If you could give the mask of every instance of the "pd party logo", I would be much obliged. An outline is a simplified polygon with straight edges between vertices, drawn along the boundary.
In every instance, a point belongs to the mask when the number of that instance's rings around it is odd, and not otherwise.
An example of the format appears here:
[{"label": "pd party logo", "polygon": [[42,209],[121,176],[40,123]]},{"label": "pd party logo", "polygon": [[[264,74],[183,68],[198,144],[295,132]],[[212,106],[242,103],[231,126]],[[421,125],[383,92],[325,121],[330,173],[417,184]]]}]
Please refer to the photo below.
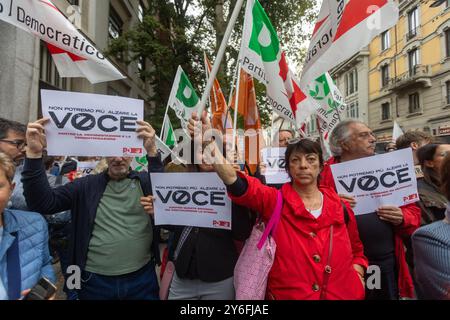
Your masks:
[{"label": "pd party logo", "polygon": [[142,153],[142,148],[138,148],[124,147],[123,150],[123,156],[127,157],[131,156],[132,157],[143,154]]}]

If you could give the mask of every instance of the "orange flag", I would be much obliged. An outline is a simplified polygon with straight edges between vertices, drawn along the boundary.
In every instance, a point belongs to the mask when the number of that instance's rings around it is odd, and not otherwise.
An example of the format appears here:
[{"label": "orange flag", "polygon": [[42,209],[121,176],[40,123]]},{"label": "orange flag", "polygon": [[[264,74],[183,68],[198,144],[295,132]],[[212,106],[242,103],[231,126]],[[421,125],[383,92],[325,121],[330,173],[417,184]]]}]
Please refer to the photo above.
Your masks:
[{"label": "orange flag", "polygon": [[[212,118],[211,121],[213,128],[219,130],[223,133],[225,133],[225,130],[229,130],[232,129],[232,125],[233,123],[229,113],[227,111],[227,103],[222,91],[219,83],[217,79],[215,79],[213,87],[211,91],[210,97]],[[211,64],[205,53],[204,58],[208,76],[208,78],[212,68]]]},{"label": "orange flag", "polygon": [[[238,107],[238,113],[242,115],[244,119],[245,141],[245,160],[250,170],[249,174],[254,174],[256,171],[258,163],[261,161],[260,156],[260,151],[263,146],[264,148],[264,141],[262,133],[261,123],[259,113],[257,106],[253,77],[241,69],[239,88]],[[234,96],[232,104],[232,108],[234,109],[236,100]]]}]

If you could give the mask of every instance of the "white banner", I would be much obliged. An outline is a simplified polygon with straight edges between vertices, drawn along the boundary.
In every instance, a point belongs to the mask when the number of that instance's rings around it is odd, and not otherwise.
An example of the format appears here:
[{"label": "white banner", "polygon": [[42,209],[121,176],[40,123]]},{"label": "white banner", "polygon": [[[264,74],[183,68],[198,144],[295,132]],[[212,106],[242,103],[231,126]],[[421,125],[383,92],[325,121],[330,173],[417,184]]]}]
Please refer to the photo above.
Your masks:
[{"label": "white banner", "polygon": [[168,225],[189,226],[222,229],[231,230],[231,201],[227,195],[226,187],[215,173],[150,173],[154,198],[155,222],[156,225]]},{"label": "white banner", "polygon": [[262,151],[262,160],[266,165],[266,169],[264,174],[266,182],[266,184],[283,184],[291,181],[290,177],[286,171],[285,166],[286,165],[285,156],[286,148],[263,148]]},{"label": "white banner", "polygon": [[393,152],[361,159],[336,164],[331,166],[332,172],[338,193],[350,195],[356,198],[356,207],[353,209],[356,215],[361,215],[375,212],[381,206],[389,205],[398,207],[419,201],[417,189],[417,184],[412,153],[412,149],[408,148]]},{"label": "white banner", "polygon": [[65,17],[50,0],[0,0],[0,19],[36,36],[54,47],[49,48],[54,58],[60,74],[64,77],[75,77],[84,76],[92,83],[117,80],[125,78],[97,48],[78,31]]},{"label": "white banner", "polygon": [[41,90],[42,111],[44,117],[50,118],[50,123],[46,125],[47,149],[49,155],[94,156],[116,156],[133,157],[142,155],[144,149],[142,140],[137,137],[136,130],[137,126],[136,121],[143,119],[143,101],[135,99],[113,96],[46,90]]},{"label": "white banner", "polygon": [[373,38],[392,27],[397,23],[399,14],[398,5],[394,0],[323,0],[321,9],[319,13],[311,39],[309,47],[302,70],[301,89],[306,91],[307,87],[312,85],[312,82],[318,77],[352,56],[370,43]]}]

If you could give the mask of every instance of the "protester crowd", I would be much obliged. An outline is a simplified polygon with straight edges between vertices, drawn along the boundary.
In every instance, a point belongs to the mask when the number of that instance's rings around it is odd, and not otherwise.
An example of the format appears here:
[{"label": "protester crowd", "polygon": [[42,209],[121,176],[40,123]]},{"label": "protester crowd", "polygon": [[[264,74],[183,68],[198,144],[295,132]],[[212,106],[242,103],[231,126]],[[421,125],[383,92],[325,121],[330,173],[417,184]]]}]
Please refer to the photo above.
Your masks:
[{"label": "protester crowd", "polygon": [[[162,299],[185,300],[234,300],[236,295],[234,278],[235,268],[243,246],[257,224],[263,221],[266,225],[276,218],[276,227],[272,233],[277,249],[268,277],[265,300],[357,300],[450,299],[450,145],[441,143],[424,132],[410,131],[386,146],[386,152],[409,148],[413,150],[420,201],[402,207],[382,206],[372,213],[356,216],[353,211],[357,200],[352,194],[338,194],[330,165],[375,156],[376,138],[367,124],[354,120],[341,121],[330,135],[331,158],[326,161],[320,143],[306,138],[300,138],[291,130],[282,130],[275,135],[274,146],[286,147],[286,169],[291,181],[282,185],[267,185],[264,178],[265,164],[261,162],[254,176],[234,163],[235,156],[222,151],[215,140],[203,141],[199,150],[192,144],[192,155],[190,164],[163,163],[156,147],[155,132],[150,123],[138,121],[137,135],[142,141],[147,154],[148,169],[138,173],[130,168],[132,158],[122,157],[93,158],[49,157],[46,153],[45,126],[49,119],[41,119],[26,125],[0,118],[0,300],[22,299],[43,277],[55,285],[56,279],[52,263],[59,263],[66,279],[68,266],[78,266],[81,271],[81,286],[75,289],[63,286],[68,300],[155,300]],[[161,226],[155,226],[151,179],[148,172],[175,174],[182,172],[216,172],[225,185],[232,204],[232,230],[224,230],[185,226],[163,226],[170,234],[166,250],[160,252]],[[205,113],[199,118],[194,112],[187,129],[193,138],[212,127]],[[380,270],[380,285],[375,288],[368,285],[371,265]],[[76,170],[80,162],[93,161],[97,167],[85,176]],[[211,163],[207,156],[214,155],[222,161]]]}]

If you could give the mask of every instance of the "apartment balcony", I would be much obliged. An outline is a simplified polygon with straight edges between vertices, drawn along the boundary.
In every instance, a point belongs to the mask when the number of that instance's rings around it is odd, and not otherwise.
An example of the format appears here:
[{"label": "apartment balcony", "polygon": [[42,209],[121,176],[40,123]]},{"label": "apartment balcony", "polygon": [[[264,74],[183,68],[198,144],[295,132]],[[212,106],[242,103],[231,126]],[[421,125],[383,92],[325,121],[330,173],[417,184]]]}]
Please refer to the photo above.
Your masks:
[{"label": "apartment balcony", "polygon": [[390,82],[387,89],[394,91],[404,89],[408,87],[416,86],[431,87],[431,65],[416,65],[408,71],[394,78],[390,79]]}]

